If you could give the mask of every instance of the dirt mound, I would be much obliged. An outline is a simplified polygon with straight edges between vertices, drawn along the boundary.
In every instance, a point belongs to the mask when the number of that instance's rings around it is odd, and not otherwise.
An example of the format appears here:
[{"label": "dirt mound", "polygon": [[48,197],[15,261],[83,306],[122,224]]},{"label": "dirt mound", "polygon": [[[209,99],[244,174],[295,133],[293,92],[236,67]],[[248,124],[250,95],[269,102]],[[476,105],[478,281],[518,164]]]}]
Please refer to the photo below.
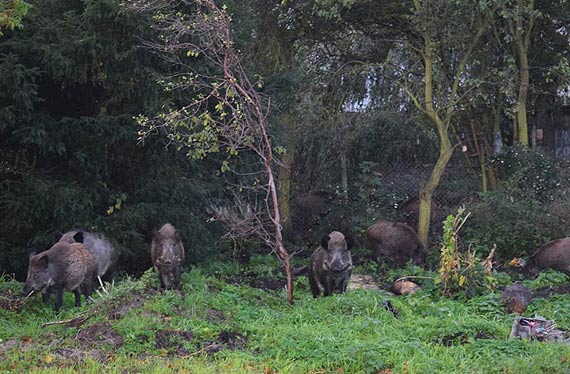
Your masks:
[{"label": "dirt mound", "polygon": [[114,348],[118,348],[123,345],[123,339],[118,332],[106,323],[98,323],[100,324],[95,324],[80,330],[77,336],[77,340],[82,344],[86,346],[97,346],[106,345]]}]

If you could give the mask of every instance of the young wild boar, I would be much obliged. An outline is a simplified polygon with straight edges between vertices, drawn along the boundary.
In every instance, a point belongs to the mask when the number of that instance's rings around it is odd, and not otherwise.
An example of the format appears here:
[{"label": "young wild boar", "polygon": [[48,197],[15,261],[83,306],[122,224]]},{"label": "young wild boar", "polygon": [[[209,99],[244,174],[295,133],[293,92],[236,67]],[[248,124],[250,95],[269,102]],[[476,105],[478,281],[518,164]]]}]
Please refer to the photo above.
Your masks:
[{"label": "young wild boar", "polygon": [[545,244],[533,254],[529,258],[526,264],[526,268],[530,274],[534,276],[544,269],[548,268],[560,271],[570,271],[570,238],[559,239],[553,240]]},{"label": "young wild boar", "polygon": [[185,258],[185,254],[183,244],[180,235],[171,224],[167,223],[161,227],[159,231],[154,236],[151,246],[151,258],[155,271],[158,271],[162,289],[167,290],[170,284],[170,278],[173,278],[172,287],[177,290],[181,290],[181,284],[180,280],[181,274],[181,266]]},{"label": "young wild boar", "polygon": [[402,268],[411,258],[417,265],[423,265],[425,262],[426,251],[424,246],[414,230],[405,224],[379,220],[368,228],[365,235],[365,247],[377,258],[382,255]]},{"label": "young wild boar", "polygon": [[55,292],[56,296],[55,305],[55,310],[58,311],[62,305],[64,291],[72,291],[75,296],[75,305],[80,307],[80,303],[81,292],[85,295],[86,301],[90,297],[92,289],[92,283],[94,275],[94,263],[93,256],[84,247],[82,243],[76,243],[72,244],[63,242],[58,242],[48,250],[36,255],[30,255],[28,273],[26,282],[22,291],[23,296],[31,293],[42,292],[45,301],[50,292]]},{"label": "young wild boar", "polygon": [[104,281],[110,282],[112,280],[113,274],[119,255],[117,247],[111,240],[101,233],[82,231],[84,230],[73,230],[62,235],[58,242],[75,243],[82,243],[87,250],[92,254],[94,259],[96,276],[100,277]]},{"label": "young wild boar", "polygon": [[315,298],[321,295],[328,296],[334,293],[341,293],[345,292],[352,272],[352,260],[350,250],[354,243],[351,237],[346,237],[340,232],[334,231],[322,237],[320,246],[312,255],[309,260],[308,275],[312,293]]}]

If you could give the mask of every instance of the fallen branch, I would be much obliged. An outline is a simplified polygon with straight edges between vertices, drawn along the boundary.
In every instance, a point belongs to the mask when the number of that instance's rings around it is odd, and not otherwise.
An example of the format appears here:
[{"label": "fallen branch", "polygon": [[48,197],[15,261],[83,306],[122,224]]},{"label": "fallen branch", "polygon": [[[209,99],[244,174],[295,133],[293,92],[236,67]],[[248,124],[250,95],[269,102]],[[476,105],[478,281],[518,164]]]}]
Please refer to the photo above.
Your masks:
[{"label": "fallen branch", "polygon": [[76,327],[82,324],[91,317],[89,316],[79,316],[71,319],[49,322],[42,324],[42,328],[53,325],[63,325],[74,326]]}]

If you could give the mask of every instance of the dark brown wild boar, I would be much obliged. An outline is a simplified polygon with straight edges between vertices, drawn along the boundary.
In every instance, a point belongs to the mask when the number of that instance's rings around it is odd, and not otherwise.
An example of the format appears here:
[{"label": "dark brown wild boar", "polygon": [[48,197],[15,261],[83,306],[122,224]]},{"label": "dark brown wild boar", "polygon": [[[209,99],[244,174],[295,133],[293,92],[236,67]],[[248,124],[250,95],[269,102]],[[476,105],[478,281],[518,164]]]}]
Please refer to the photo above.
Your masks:
[{"label": "dark brown wild boar", "polygon": [[87,301],[91,295],[94,272],[94,263],[93,256],[84,248],[83,244],[79,243],[69,244],[71,243],[58,242],[48,250],[36,255],[30,255],[27,279],[21,294],[27,295],[38,292],[42,292],[45,301],[51,292],[55,292],[56,296],[55,305],[55,310],[58,311],[63,304],[63,291],[72,291],[75,296],[75,305],[80,306],[81,292],[85,295]]},{"label": "dark brown wild boar", "polygon": [[505,305],[507,315],[508,314],[515,313],[523,314],[533,298],[533,295],[529,288],[520,282],[516,282],[508,287],[501,293],[500,302]]},{"label": "dark brown wild boar", "polygon": [[352,272],[352,260],[350,250],[354,243],[351,237],[346,237],[340,232],[334,231],[322,237],[320,246],[312,255],[309,260],[308,275],[310,285],[313,297],[317,297],[321,295],[328,296],[334,293],[341,293],[345,292]]},{"label": "dark brown wild boar", "polygon": [[560,271],[570,271],[570,238],[563,238],[559,239],[553,240],[545,244],[533,254],[529,258],[526,264],[526,268],[530,274],[534,276],[544,269],[548,268]]},{"label": "dark brown wild boar", "polygon": [[180,235],[171,224],[167,223],[161,227],[159,231],[154,236],[151,246],[151,258],[155,271],[158,271],[162,289],[167,290],[170,285],[170,280],[172,277],[172,289],[181,290],[181,266],[185,258],[185,254],[183,244]]},{"label": "dark brown wild boar", "polygon": [[379,220],[368,228],[365,235],[365,247],[377,258],[383,256],[402,268],[411,258],[417,265],[423,265],[425,262],[426,251],[424,246],[414,230],[405,224]]}]

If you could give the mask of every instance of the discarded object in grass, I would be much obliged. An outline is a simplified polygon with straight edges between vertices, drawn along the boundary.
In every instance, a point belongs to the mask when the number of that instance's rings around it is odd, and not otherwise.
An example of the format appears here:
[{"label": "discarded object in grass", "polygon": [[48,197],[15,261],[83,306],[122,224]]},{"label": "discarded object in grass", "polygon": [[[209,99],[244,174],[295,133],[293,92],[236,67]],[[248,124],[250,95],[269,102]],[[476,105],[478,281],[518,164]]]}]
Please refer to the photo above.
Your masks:
[{"label": "discarded object in grass", "polygon": [[399,312],[392,304],[389,300],[383,300],[380,305],[388,311],[392,313],[394,317],[394,318],[398,318]]},{"label": "discarded object in grass", "polygon": [[547,320],[544,318],[536,315],[534,318],[524,317],[516,317],[513,323],[510,335],[511,338],[517,338],[540,341],[543,342],[562,342],[570,345],[570,338],[568,332],[556,329],[556,323],[552,320]]}]

